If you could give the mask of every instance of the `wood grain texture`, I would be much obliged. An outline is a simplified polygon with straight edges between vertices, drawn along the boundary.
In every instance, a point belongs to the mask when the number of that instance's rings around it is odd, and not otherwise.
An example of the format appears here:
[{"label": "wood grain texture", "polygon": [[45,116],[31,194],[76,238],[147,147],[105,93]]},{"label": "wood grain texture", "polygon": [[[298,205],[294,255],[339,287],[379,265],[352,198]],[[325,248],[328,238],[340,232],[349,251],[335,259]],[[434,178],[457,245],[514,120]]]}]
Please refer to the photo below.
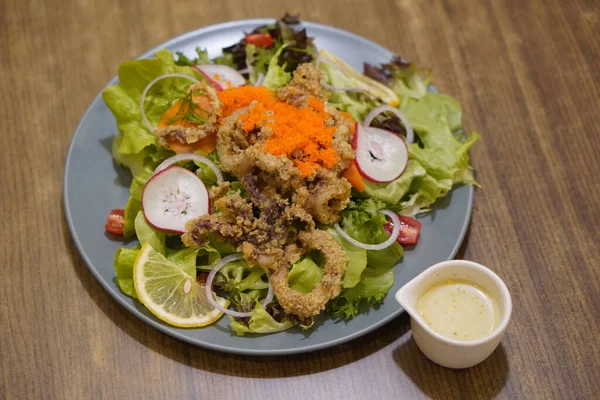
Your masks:
[{"label": "wood grain texture", "polygon": [[[379,399],[404,398],[600,398],[600,59],[600,5],[599,1],[521,0],[464,1],[456,0],[301,1],[246,1],[76,0],[34,1],[0,0],[0,120],[1,220],[4,224],[0,274],[0,399],[169,398],[304,399],[308,398]],[[148,327],[118,305],[92,277],[73,245],[62,210],[63,165],[71,135],[86,106],[115,72],[118,64],[176,35],[203,26],[234,19],[281,16],[286,10],[302,13],[302,18],[343,28],[373,40],[418,63],[433,67],[437,87],[462,101],[466,128],[482,131],[484,136],[471,153],[482,190],[477,190],[470,232],[458,256],[481,262],[499,272],[513,293],[514,315],[502,345],[488,360],[473,368],[456,372],[430,363],[415,346],[406,315],[354,342],[316,353],[280,358],[253,358],[221,354],[187,345]]]}]

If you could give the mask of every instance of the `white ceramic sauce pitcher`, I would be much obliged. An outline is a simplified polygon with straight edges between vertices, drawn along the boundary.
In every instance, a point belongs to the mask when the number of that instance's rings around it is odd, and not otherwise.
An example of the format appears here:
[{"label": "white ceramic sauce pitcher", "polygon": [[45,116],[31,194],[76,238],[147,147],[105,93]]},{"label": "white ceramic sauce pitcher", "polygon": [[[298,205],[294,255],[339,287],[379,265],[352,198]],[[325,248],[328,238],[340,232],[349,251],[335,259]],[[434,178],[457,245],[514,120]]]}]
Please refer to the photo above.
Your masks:
[{"label": "white ceramic sauce pitcher", "polygon": [[[508,288],[498,275],[483,265],[474,262],[463,260],[453,260],[434,264],[397,291],[395,296],[400,305],[410,314],[412,334],[418,346],[427,357],[439,365],[450,368],[467,368],[482,362],[495,350],[502,338],[506,329],[512,313],[512,302]],[[415,309],[419,298],[435,285],[448,280],[463,280],[471,282],[484,290],[497,301],[500,314],[500,321],[490,334],[480,339],[460,341],[447,338],[432,330]]]}]

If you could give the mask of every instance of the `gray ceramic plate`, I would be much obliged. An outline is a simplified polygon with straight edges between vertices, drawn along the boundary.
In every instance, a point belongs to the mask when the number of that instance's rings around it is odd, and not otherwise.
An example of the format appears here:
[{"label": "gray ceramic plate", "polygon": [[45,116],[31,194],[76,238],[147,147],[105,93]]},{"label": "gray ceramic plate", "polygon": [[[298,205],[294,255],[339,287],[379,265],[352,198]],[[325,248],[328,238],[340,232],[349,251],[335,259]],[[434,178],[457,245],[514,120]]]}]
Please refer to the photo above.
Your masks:
[{"label": "gray ceramic plate", "polygon": [[[313,330],[308,334],[295,329],[269,335],[238,337],[231,333],[227,317],[210,327],[199,329],[180,329],[166,325],[157,319],[137,301],[123,294],[114,281],[113,255],[123,243],[110,240],[103,228],[108,212],[113,208],[123,208],[128,198],[128,189],[131,179],[130,173],[111,162],[111,141],[118,131],[114,118],[98,94],[82,117],[72,140],[66,161],[64,183],[64,203],[68,224],[77,247],[90,270],[109,294],[134,315],[162,332],[192,344],[224,352],[255,355],[278,355],[307,352],[330,347],[359,337],[385,324],[403,311],[394,299],[394,293],[407,282],[431,265],[454,257],[466,232],[470,217],[473,195],[472,187],[457,187],[442,201],[437,204],[433,213],[421,219],[423,225],[418,246],[406,252],[403,260],[395,269],[395,283],[381,306],[365,311],[349,322],[340,321],[326,315],[319,316]],[[349,32],[313,23],[304,23],[309,35],[315,37],[317,47],[329,50],[360,70],[363,62],[376,63],[388,62],[393,54],[388,50],[370,41]],[[272,20],[245,20],[216,25],[188,33],[168,41],[142,55],[140,59],[151,57],[156,50],[164,48],[193,55],[196,46],[207,48],[211,57],[219,55],[222,48],[238,42],[244,33],[259,25],[272,23]],[[118,78],[114,77],[108,84],[115,84]],[[125,246],[133,246],[136,242],[129,242]]]}]

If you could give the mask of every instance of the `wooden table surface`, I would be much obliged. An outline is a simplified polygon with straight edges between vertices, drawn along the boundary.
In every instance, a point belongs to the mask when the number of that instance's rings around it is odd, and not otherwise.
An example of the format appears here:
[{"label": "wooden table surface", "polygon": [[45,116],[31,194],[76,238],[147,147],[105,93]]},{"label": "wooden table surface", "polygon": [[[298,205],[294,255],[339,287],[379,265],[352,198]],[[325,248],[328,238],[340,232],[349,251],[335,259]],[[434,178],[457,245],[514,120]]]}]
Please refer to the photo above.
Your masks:
[{"label": "wooden table surface", "polygon": [[[305,399],[309,398],[372,399],[411,398],[598,398],[600,394],[600,9],[599,1],[521,0],[369,1],[220,1],[64,0],[60,1],[0,0],[0,120],[1,220],[3,224],[0,277],[0,399],[166,398]],[[434,70],[436,87],[463,102],[465,127],[484,132],[471,155],[482,189],[477,189],[470,231],[458,256],[488,265],[501,275],[513,293],[513,318],[501,346],[483,364],[460,372],[436,366],[421,354],[412,339],[406,314],[367,336],[328,350],[290,357],[258,358],[221,354],[188,345],[156,331],[123,309],[105,292],[85,266],[72,241],[64,217],[62,199],[63,165],[71,136],[87,105],[115,72],[119,63],[186,31],[227,20],[281,16],[287,10],[304,18],[355,32]]]}]

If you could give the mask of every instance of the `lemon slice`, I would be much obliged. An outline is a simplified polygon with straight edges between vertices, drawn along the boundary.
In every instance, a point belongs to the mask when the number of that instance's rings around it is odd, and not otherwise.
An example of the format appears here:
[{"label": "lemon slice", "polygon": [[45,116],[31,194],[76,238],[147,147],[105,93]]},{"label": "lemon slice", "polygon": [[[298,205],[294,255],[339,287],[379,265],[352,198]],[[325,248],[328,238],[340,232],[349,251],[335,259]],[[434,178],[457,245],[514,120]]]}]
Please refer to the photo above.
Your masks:
[{"label": "lemon slice", "polygon": [[[205,287],[198,284],[195,278],[185,272],[175,264],[156,251],[146,242],[143,246],[135,261],[133,273],[133,279],[138,298],[155,316],[167,323],[175,326],[188,328],[206,326],[216,321],[222,316],[222,312],[212,307],[206,298]],[[225,308],[230,304],[226,299],[216,297],[216,301]]]}]

